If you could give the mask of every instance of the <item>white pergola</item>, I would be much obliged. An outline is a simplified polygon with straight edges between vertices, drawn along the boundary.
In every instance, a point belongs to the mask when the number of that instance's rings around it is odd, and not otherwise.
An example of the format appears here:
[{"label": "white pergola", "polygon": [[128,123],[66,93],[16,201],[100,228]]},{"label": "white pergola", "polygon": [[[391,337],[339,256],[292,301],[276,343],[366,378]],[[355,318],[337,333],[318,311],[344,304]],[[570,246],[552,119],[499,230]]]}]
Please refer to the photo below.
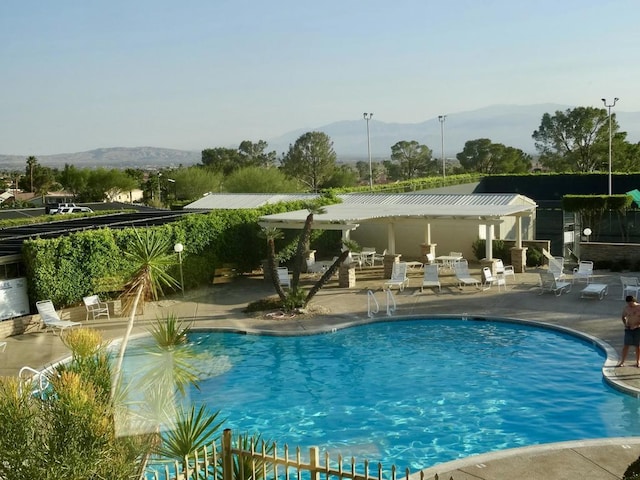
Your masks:
[{"label": "white pergola", "polygon": [[[486,259],[492,259],[492,241],[494,237],[494,226],[503,222],[505,217],[515,217],[515,243],[517,248],[522,248],[522,218],[534,216],[537,205],[530,200],[506,204],[504,202],[479,204],[429,204],[411,203],[412,194],[405,194],[406,201],[401,200],[395,203],[359,203],[351,202],[327,206],[324,213],[314,214],[313,229],[332,230],[341,230],[344,239],[349,239],[349,231],[357,229],[361,223],[374,221],[379,222],[387,220],[387,252],[394,255],[396,242],[395,225],[400,222],[421,220],[425,222],[424,242],[431,245],[431,221],[436,220],[448,220],[456,222],[471,222],[475,225],[484,224],[486,229]],[[269,215],[261,217],[259,224],[264,227],[271,227],[283,229],[302,229],[309,213],[306,209],[278,214]],[[521,197],[516,194],[509,197]]]}]

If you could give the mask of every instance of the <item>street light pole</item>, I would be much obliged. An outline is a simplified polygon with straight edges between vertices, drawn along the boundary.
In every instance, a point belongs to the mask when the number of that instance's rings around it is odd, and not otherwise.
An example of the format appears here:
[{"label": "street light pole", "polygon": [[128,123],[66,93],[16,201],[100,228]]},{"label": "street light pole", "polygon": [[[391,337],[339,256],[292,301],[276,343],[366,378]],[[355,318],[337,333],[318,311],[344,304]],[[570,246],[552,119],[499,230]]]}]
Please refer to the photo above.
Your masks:
[{"label": "street light pole", "polygon": [[609,126],[609,143],[608,162],[609,160],[608,169],[608,193],[610,197],[612,194],[612,125],[611,108],[614,107],[619,98],[615,97],[612,104],[607,104],[606,98],[602,98],[605,107],[608,108]]},{"label": "street light pole", "polygon": [[373,187],[372,166],[371,149],[370,144],[370,140],[369,119],[370,121],[374,113],[364,113],[363,116],[366,121],[367,129],[367,142],[368,154],[369,166],[370,182],[369,180],[370,186],[371,191]]},{"label": "street light pole", "polygon": [[184,296],[184,278],[183,273],[182,256],[182,252],[184,248],[183,244],[181,243],[176,243],[174,246],[174,250],[178,255],[179,259],[180,273],[180,278],[181,282],[180,282],[182,293],[183,298]]},{"label": "street light pole", "polygon": [[446,174],[446,164],[444,150],[444,124],[446,119],[446,115],[439,115],[438,118],[441,128],[441,155],[443,175],[443,181],[445,180]]}]

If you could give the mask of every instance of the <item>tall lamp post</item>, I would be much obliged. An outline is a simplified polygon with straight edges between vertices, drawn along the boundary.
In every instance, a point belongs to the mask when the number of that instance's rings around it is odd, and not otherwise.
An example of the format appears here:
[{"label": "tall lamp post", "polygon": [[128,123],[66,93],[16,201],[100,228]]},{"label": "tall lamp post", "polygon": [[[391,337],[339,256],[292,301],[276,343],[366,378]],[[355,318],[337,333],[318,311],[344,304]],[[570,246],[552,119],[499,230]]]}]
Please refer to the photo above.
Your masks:
[{"label": "tall lamp post", "polygon": [[176,243],[174,246],[174,252],[176,252],[177,253],[179,258],[180,274],[181,285],[182,295],[184,298],[184,281],[183,272],[182,257],[181,255],[184,249],[184,247],[182,243]]},{"label": "tall lamp post", "polygon": [[445,179],[446,175],[446,164],[444,150],[444,124],[446,120],[446,115],[439,115],[438,118],[441,128],[441,156],[443,175],[443,180]]},{"label": "tall lamp post", "polygon": [[169,178],[167,178],[167,182],[173,184],[174,194],[174,202],[177,201],[177,188],[175,179]]},{"label": "tall lamp post", "polygon": [[374,113],[364,113],[363,116],[366,122],[367,128],[367,142],[368,154],[369,166],[370,182],[369,180],[370,186],[371,191],[373,186],[372,167],[371,149],[370,144],[370,136],[369,123]]},{"label": "tall lamp post", "polygon": [[612,125],[611,108],[614,107],[619,98],[615,97],[612,104],[607,104],[606,98],[602,98],[604,105],[608,110],[609,124],[609,143],[608,162],[609,160],[608,169],[608,193],[610,197],[612,194]]}]

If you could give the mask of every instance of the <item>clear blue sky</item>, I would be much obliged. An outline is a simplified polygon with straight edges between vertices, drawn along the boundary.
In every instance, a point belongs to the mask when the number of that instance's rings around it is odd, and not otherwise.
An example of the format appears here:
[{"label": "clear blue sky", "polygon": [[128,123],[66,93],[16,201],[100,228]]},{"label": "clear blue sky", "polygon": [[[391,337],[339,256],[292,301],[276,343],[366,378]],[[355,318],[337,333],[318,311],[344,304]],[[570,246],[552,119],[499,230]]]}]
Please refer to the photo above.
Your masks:
[{"label": "clear blue sky", "polygon": [[0,0],[0,154],[37,155],[72,152],[115,146],[151,146],[195,150],[219,146],[237,146],[241,140],[267,140],[298,128],[312,129],[336,121],[361,119],[365,110],[383,122],[418,123],[437,116],[499,104],[524,105],[542,103],[602,107],[601,97],[620,97],[617,111],[640,111],[638,90],[640,38],[640,1],[636,0],[405,0],[246,1],[242,0]]}]

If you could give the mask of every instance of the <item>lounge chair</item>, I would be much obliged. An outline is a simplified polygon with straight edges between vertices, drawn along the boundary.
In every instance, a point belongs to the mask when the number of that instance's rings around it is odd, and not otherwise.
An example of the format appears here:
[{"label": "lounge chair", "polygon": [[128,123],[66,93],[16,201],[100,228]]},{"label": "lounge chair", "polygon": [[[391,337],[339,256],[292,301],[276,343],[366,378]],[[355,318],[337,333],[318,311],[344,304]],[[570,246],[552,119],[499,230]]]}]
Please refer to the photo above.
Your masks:
[{"label": "lounge chair", "polygon": [[64,320],[61,320],[50,299],[36,302],[36,307],[45,328],[45,332],[50,329],[55,334],[57,328],[59,332],[65,331],[64,329],[79,325],[81,325],[81,322],[76,322]]},{"label": "lounge chair", "polygon": [[85,306],[86,310],[86,318],[87,322],[89,314],[91,314],[93,320],[101,316],[106,316],[110,320],[108,304],[105,302],[101,302],[98,295],[90,295],[92,296],[83,297],[83,302]]},{"label": "lounge chair", "polygon": [[515,281],[515,274],[514,267],[511,265],[504,265],[503,261],[501,259],[497,259],[495,263],[496,274],[498,275],[502,275],[506,277],[507,275],[511,275]]},{"label": "lounge chair", "polygon": [[556,296],[560,296],[563,292],[568,294],[571,290],[572,284],[566,281],[556,279],[553,273],[548,271],[546,272],[540,272],[540,291],[539,296],[546,292],[553,292]]},{"label": "lounge chair", "polygon": [[506,291],[506,281],[504,277],[504,274],[500,274],[496,273],[496,276],[493,275],[491,269],[488,267],[483,267],[482,271],[483,275],[483,282],[485,290],[489,289],[493,284],[497,285],[499,292],[501,285]]},{"label": "lounge chair", "polygon": [[281,286],[284,287],[291,288],[291,278],[289,274],[288,268],[284,267],[278,267],[277,270],[278,279]]},{"label": "lounge chair", "polygon": [[424,287],[437,287],[439,292],[441,291],[441,284],[439,280],[438,273],[439,269],[437,264],[433,263],[425,265],[424,275],[420,291],[423,292]]},{"label": "lounge chair", "polygon": [[384,283],[384,287],[389,289],[395,286],[399,287],[399,291],[403,291],[408,284],[407,269],[407,264],[404,262],[399,262],[393,264],[392,274],[390,279]]},{"label": "lounge chair", "polygon": [[459,288],[461,288],[465,285],[474,285],[478,288],[480,288],[481,281],[471,276],[468,269],[468,262],[465,260],[461,260],[454,263],[453,266],[454,272],[457,279]]},{"label": "lounge chair", "polygon": [[634,295],[637,299],[640,288],[640,280],[636,277],[631,277],[621,276],[620,278],[622,286],[622,295],[621,299],[624,300],[627,295]]},{"label": "lounge chair", "polygon": [[556,280],[560,280],[564,278],[564,270],[563,272],[564,264],[564,257],[554,257],[549,259],[549,266],[548,270],[553,274]]},{"label": "lounge chair", "polygon": [[580,261],[577,267],[573,269],[573,274],[572,283],[573,283],[582,279],[586,279],[587,284],[591,282],[593,275],[593,261]]}]

